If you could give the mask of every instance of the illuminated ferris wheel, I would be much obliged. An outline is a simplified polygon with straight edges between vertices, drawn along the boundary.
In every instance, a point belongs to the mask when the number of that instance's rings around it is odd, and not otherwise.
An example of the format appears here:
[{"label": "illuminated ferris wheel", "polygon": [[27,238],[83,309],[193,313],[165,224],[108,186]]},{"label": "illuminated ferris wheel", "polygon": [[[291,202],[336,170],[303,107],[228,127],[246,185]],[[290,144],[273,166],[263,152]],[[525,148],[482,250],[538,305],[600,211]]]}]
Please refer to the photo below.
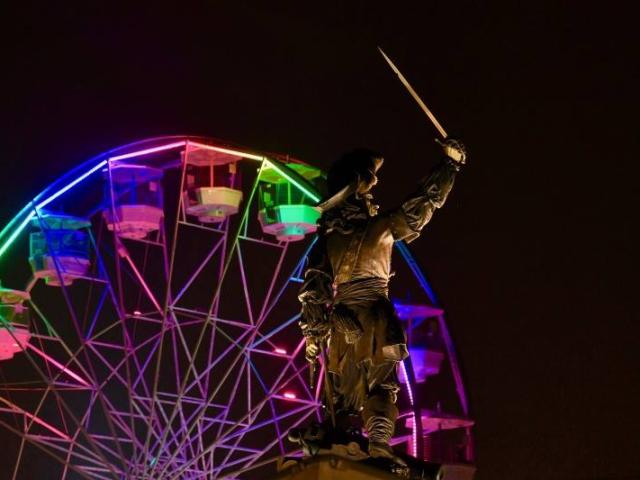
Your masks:
[{"label": "illuminated ferris wheel", "polygon": [[[26,478],[47,471],[47,478],[150,479],[262,478],[280,456],[298,454],[285,438],[288,430],[320,417],[320,388],[310,389],[302,339],[298,328],[299,306],[296,298],[307,253],[313,243],[324,178],[322,170],[286,156],[265,154],[199,137],[161,137],[126,145],[90,159],[39,193],[0,233],[0,394],[0,430],[16,459],[0,478]],[[400,318],[406,322],[412,358],[401,365],[401,379],[405,385],[399,401],[402,413],[394,443],[416,456],[438,461],[472,461],[472,446],[466,396],[442,310],[437,307],[428,283],[405,244],[398,244],[396,266],[412,284],[394,296]]]}]

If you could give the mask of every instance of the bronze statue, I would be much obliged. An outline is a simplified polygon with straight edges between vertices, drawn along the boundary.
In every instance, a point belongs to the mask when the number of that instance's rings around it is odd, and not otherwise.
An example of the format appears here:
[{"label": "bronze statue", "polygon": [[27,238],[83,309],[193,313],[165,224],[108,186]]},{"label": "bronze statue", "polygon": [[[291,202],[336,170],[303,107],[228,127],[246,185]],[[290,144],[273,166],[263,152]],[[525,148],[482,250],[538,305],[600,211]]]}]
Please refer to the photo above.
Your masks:
[{"label": "bronze statue", "polygon": [[366,149],[355,150],[345,155],[330,168],[327,180],[330,199],[321,204],[323,213],[319,221],[317,240],[309,255],[304,284],[299,293],[302,309],[300,325],[306,341],[306,357],[314,366],[325,345],[328,374],[325,380],[325,421],[320,425],[290,434],[290,438],[302,444],[308,454],[335,443],[345,443],[356,438],[359,425],[364,427],[368,435],[368,445],[363,446],[371,458],[381,458],[402,464],[389,445],[398,413],[395,403],[399,389],[397,366],[408,354],[405,334],[388,295],[391,255],[394,242],[402,240],[409,242],[416,238],[437,209],[443,206],[458,172],[466,159],[465,147],[457,140],[447,139],[442,143],[446,155],[400,207],[380,214],[371,193],[378,180],[378,172],[383,162],[382,156]]}]

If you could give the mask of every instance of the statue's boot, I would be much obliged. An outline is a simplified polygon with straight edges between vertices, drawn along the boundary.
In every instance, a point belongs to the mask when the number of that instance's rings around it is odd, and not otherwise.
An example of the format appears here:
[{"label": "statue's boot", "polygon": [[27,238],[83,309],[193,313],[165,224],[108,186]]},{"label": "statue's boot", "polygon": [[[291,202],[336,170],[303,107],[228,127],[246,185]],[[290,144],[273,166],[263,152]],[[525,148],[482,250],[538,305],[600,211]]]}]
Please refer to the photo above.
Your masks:
[{"label": "statue's boot", "polygon": [[388,418],[381,416],[372,416],[367,419],[365,427],[368,433],[369,441],[369,446],[368,451],[370,457],[387,459],[401,466],[406,466],[406,462],[395,454],[389,443],[394,431],[394,422]]},{"label": "statue's boot", "polygon": [[306,427],[291,429],[288,433],[288,437],[289,441],[299,444],[305,456],[312,456],[316,455],[325,442],[326,431],[322,425],[315,422]]}]

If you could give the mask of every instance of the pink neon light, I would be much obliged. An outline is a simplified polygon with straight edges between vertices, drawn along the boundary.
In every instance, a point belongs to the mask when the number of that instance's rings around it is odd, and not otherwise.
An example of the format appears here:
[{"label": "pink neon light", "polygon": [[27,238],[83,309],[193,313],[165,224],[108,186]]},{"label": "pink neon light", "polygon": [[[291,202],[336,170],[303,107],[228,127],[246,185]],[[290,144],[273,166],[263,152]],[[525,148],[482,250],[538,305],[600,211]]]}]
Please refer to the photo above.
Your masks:
[{"label": "pink neon light", "polygon": [[297,399],[297,395],[294,393],[290,391],[288,391],[283,394],[283,396],[287,399]]},{"label": "pink neon light", "polygon": [[32,420],[33,422],[38,424],[52,432],[60,437],[65,440],[70,441],[70,437],[64,433],[46,422],[42,420],[38,417],[26,411],[14,404],[0,397],[0,401],[15,411],[19,413]]},{"label": "pink neon light", "polygon": [[114,161],[141,156],[161,151],[169,150],[181,146],[183,146],[187,143],[184,141],[180,141],[156,147],[141,150],[133,152],[112,157],[110,157],[109,161]]},{"label": "pink neon light", "polygon": [[228,153],[226,154],[236,155],[245,158],[262,161],[265,157],[262,156],[225,148],[217,147],[196,142],[191,141],[190,144],[196,147],[210,150],[222,153]]},{"label": "pink neon light", "polygon": [[34,351],[47,361],[51,363],[68,375],[85,386],[90,388],[90,384],[74,372],[55,360],[51,357],[30,344],[27,344],[27,347]]},{"label": "pink neon light", "polygon": [[285,349],[281,348],[274,348],[273,352],[282,355],[286,355],[287,353],[287,351]]},{"label": "pink neon light", "polygon": [[[109,158],[109,161],[115,161],[142,156],[149,154],[172,149],[175,148],[186,145],[187,141],[179,141],[159,146],[115,156]],[[218,147],[213,146],[191,141],[188,142],[195,147],[239,156],[245,158],[262,161],[266,158],[262,156],[236,150]]]},{"label": "pink neon light", "polygon": [[138,310],[134,310],[133,314],[137,316],[141,316],[142,314],[142,312]]},{"label": "pink neon light", "polygon": [[[404,362],[400,362],[401,371],[403,376],[405,380],[405,385],[407,386],[407,390],[409,397],[410,403],[413,408],[414,404],[414,398],[411,386],[409,381]],[[411,449],[413,453],[413,456],[417,458],[418,455],[417,450],[417,421],[422,421],[417,419],[415,413],[413,414],[414,420],[412,435],[412,442]]]}]

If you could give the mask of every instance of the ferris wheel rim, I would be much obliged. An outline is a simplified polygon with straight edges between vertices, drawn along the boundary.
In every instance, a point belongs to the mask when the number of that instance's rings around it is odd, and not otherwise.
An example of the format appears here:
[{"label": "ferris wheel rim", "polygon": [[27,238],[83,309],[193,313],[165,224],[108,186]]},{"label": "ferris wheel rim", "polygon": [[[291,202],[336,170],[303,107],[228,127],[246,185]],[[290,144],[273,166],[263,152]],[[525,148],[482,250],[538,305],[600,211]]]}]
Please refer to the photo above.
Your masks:
[{"label": "ferris wheel rim", "polygon": [[[18,236],[35,216],[35,211],[43,208],[56,198],[72,188],[83,180],[107,165],[109,161],[125,155],[128,150],[159,142],[176,141],[175,148],[182,146],[187,142],[210,142],[219,147],[239,154],[243,154],[248,158],[269,160],[276,163],[285,159],[294,163],[309,165],[305,162],[293,157],[253,150],[203,135],[177,135],[163,135],[145,138],[115,147],[92,157],[73,168],[43,188],[38,194],[7,222],[0,231],[0,258],[4,255]],[[313,192],[319,201],[321,196],[318,191]],[[66,186],[60,188],[60,184],[70,181]],[[126,156],[132,159],[143,155]],[[203,143],[202,146],[211,146],[211,144]],[[49,193],[59,187],[55,193]],[[305,185],[308,189],[313,186]]]}]

